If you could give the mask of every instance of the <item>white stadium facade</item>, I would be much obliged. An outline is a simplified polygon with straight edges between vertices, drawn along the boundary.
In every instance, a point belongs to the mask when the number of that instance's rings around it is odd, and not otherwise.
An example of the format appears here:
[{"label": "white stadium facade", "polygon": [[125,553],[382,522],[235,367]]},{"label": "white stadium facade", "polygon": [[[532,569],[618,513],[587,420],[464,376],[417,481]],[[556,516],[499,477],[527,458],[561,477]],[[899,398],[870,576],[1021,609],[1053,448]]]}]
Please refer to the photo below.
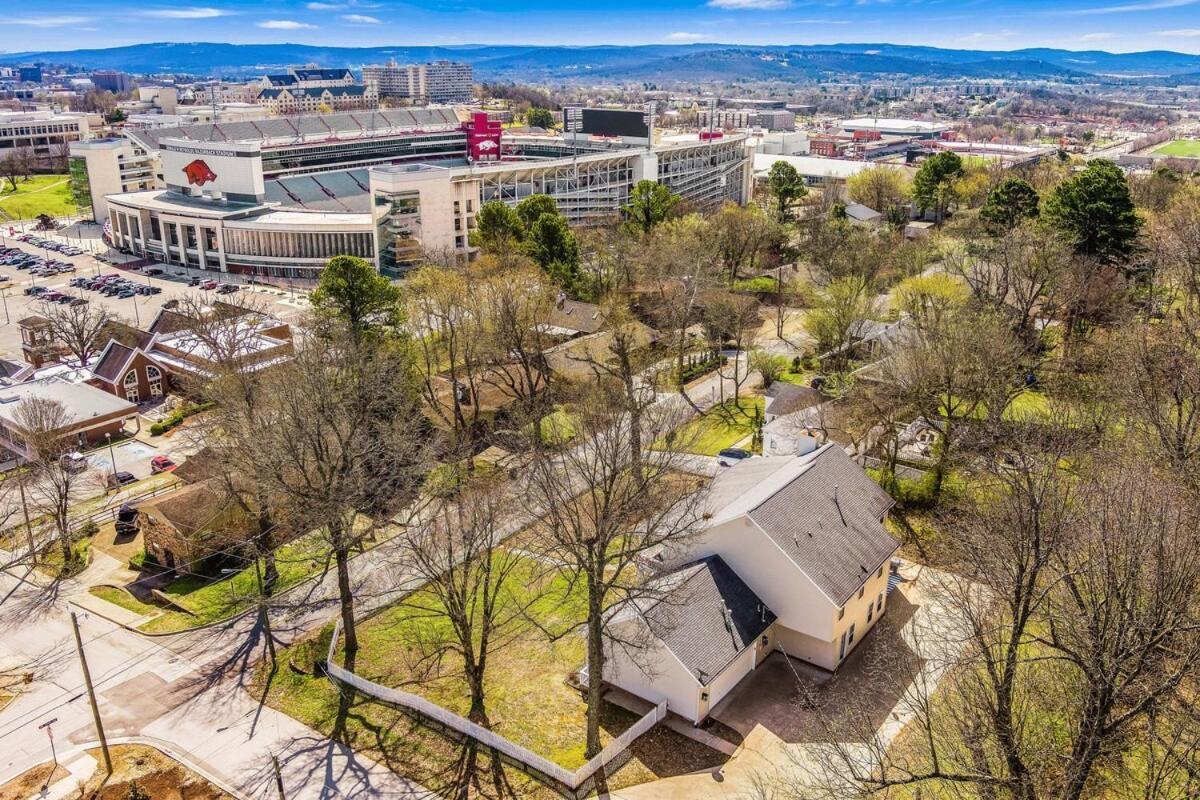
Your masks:
[{"label": "white stadium facade", "polygon": [[726,202],[743,204],[751,198],[752,158],[745,136],[650,148],[642,141],[610,137],[509,137],[483,114],[450,108],[356,112],[130,131],[122,139],[83,143],[72,150],[72,188],[82,207],[89,205],[115,248],[159,262],[246,275],[270,282],[314,280],[329,257],[346,253],[372,260],[386,275],[399,276],[428,252],[468,259],[474,254],[468,239],[481,204],[494,199],[513,204],[533,194],[549,194],[572,223],[586,224],[614,218],[639,179],[663,182],[695,208],[714,208]]}]

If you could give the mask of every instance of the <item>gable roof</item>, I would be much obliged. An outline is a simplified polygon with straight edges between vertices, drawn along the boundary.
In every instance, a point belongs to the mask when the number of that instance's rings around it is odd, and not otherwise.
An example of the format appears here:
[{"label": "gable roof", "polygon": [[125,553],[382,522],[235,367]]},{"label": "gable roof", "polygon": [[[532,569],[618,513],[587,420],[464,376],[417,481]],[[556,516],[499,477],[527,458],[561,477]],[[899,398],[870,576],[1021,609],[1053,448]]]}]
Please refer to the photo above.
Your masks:
[{"label": "gable roof", "polygon": [[744,515],[768,536],[826,596],[839,606],[844,605],[868,577],[893,555],[898,545],[879,520],[895,502],[877,483],[836,444],[827,444],[808,455],[748,459],[724,471],[713,482],[709,495],[716,511],[709,523],[713,525]]},{"label": "gable roof", "polygon": [[582,302],[561,298],[550,311],[544,325],[549,328],[591,334],[599,331],[605,322],[606,316],[600,307],[594,304]]},{"label": "gable roof", "polygon": [[719,556],[710,556],[655,579],[655,583],[669,587],[663,598],[643,614],[651,630],[702,685],[709,685],[744,650],[775,621],[776,616]]},{"label": "gable roof", "polygon": [[109,383],[116,383],[118,379],[125,371],[125,367],[135,352],[134,348],[122,344],[115,339],[111,339],[93,368],[92,373],[97,377]]},{"label": "gable roof", "polygon": [[775,415],[780,416],[821,404],[825,400],[819,391],[811,387],[792,384],[784,381],[776,380],[768,388],[765,393],[768,400],[764,411]]}]

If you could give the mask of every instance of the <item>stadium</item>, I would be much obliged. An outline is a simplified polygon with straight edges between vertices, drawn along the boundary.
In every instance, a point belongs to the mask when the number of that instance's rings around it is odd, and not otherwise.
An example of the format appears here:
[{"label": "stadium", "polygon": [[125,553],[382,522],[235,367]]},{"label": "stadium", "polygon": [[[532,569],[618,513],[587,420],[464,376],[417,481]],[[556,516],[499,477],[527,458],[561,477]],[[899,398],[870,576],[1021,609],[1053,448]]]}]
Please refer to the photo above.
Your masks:
[{"label": "stadium", "polygon": [[157,262],[246,275],[267,281],[313,281],[329,256],[345,253],[368,258],[387,275],[400,276],[428,252],[468,259],[474,255],[468,237],[481,204],[493,199],[513,204],[532,194],[551,194],[572,224],[592,224],[615,217],[639,179],[663,182],[697,209],[750,200],[752,161],[745,136],[655,147],[642,111],[631,112],[609,131],[610,113],[590,130],[579,128],[565,136],[508,136],[485,114],[445,108],[355,112],[129,131],[120,142],[86,143],[73,151],[73,191],[91,207],[113,247]]}]

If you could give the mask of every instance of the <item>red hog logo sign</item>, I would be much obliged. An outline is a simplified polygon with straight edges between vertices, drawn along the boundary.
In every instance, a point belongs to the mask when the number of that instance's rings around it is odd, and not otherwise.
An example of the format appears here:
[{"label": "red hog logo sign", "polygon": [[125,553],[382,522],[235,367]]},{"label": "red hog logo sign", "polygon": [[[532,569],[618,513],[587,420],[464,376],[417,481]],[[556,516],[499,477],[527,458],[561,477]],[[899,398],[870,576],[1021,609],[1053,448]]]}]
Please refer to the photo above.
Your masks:
[{"label": "red hog logo sign", "polygon": [[217,175],[210,168],[204,160],[196,159],[191,162],[182,169],[185,174],[190,185],[201,186],[216,179]]}]

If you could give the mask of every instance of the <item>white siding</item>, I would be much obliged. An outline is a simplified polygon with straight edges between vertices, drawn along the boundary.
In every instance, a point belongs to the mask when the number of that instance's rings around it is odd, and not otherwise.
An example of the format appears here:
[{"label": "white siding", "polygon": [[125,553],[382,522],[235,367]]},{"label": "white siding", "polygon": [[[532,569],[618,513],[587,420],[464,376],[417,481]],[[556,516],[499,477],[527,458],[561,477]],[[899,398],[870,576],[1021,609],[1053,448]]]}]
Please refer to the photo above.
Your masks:
[{"label": "white siding", "polygon": [[635,662],[623,649],[609,647],[604,669],[604,680],[633,694],[656,704],[665,700],[669,710],[689,720],[696,721],[699,697],[699,683],[683,666],[676,657],[656,640],[655,647],[638,655],[639,662]]},{"label": "white siding", "polygon": [[[714,707],[748,674],[755,668],[755,661],[756,645],[751,645],[734,659],[728,667],[710,683],[707,707],[701,709],[704,716]],[[692,721],[698,724],[702,718],[697,718]]]}]

